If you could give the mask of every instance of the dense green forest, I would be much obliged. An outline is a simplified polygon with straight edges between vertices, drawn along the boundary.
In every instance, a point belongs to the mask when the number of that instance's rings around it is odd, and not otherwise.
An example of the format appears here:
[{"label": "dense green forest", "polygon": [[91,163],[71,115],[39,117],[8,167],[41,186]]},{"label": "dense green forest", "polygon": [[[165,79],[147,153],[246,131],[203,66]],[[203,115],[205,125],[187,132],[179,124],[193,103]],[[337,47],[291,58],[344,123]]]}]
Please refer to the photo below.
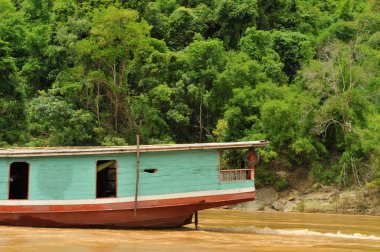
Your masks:
[{"label": "dense green forest", "polygon": [[380,0],[105,0],[0,0],[0,146],[126,145],[135,143],[135,135],[139,133],[144,144],[236,141],[267,139],[272,143],[268,149],[260,151],[262,163],[258,173],[258,184],[274,183],[280,188],[286,186],[287,181],[277,176],[276,171],[292,172],[298,169],[306,169],[316,182],[343,186],[380,186]]}]

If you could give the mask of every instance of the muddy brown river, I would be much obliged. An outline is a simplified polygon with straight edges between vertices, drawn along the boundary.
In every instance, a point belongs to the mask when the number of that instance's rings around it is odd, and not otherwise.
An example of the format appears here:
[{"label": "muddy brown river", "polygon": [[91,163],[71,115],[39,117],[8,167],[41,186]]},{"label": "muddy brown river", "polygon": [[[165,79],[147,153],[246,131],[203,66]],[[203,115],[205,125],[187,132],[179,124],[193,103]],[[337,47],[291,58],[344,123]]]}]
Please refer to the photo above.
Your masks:
[{"label": "muddy brown river", "polygon": [[380,251],[380,216],[374,216],[314,214],[292,213],[246,212],[216,209],[199,212],[199,231],[194,230],[194,225],[189,225],[179,229],[169,230],[118,230],[96,229],[69,229],[6,227],[0,227],[0,252],[49,252],[53,251],[90,252],[149,251],[178,251],[182,252],[193,251],[295,251]]}]

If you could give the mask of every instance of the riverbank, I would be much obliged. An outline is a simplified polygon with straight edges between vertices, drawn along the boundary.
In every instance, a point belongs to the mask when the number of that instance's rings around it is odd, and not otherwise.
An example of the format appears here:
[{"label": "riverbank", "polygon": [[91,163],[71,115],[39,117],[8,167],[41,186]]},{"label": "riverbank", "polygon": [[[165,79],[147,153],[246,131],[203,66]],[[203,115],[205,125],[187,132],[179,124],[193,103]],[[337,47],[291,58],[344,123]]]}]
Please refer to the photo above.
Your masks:
[{"label": "riverbank", "polygon": [[230,206],[229,209],[234,209],[255,211],[292,212],[328,213],[360,214],[371,215],[380,215],[380,189],[358,188],[347,190],[339,190],[332,186],[324,186],[317,183],[308,188],[294,189],[289,189],[279,192],[278,192],[272,187],[266,187],[257,189],[257,194],[256,201]]}]

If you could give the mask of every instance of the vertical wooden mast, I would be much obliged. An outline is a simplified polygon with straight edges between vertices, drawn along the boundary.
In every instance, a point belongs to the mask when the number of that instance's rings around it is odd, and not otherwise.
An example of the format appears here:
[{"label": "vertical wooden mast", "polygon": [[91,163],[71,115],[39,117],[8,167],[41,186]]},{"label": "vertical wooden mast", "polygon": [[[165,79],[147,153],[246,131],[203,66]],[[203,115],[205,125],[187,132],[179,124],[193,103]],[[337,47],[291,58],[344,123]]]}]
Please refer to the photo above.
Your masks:
[{"label": "vertical wooden mast", "polygon": [[136,181],[135,194],[134,211],[134,216],[136,216],[137,212],[138,195],[139,183],[139,179],[140,161],[140,142],[139,135],[136,135]]}]

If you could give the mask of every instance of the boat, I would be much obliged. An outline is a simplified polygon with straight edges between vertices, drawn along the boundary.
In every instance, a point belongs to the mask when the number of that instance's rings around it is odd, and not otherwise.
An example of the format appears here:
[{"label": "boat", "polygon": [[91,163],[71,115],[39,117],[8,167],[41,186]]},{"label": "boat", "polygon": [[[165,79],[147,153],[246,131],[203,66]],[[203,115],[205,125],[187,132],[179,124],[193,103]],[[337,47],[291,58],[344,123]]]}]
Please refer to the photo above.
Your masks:
[{"label": "boat", "polygon": [[[268,141],[247,141],[245,142],[151,145],[103,147],[54,147],[32,148],[14,148],[0,149],[0,225],[38,227],[74,227],[97,228],[173,228],[192,223],[194,217],[200,210],[218,207],[255,200],[254,171],[257,158],[255,149],[268,146]],[[222,155],[225,150],[239,150],[241,154],[246,148],[246,154],[241,158],[246,161],[243,167],[222,167]]]}]

